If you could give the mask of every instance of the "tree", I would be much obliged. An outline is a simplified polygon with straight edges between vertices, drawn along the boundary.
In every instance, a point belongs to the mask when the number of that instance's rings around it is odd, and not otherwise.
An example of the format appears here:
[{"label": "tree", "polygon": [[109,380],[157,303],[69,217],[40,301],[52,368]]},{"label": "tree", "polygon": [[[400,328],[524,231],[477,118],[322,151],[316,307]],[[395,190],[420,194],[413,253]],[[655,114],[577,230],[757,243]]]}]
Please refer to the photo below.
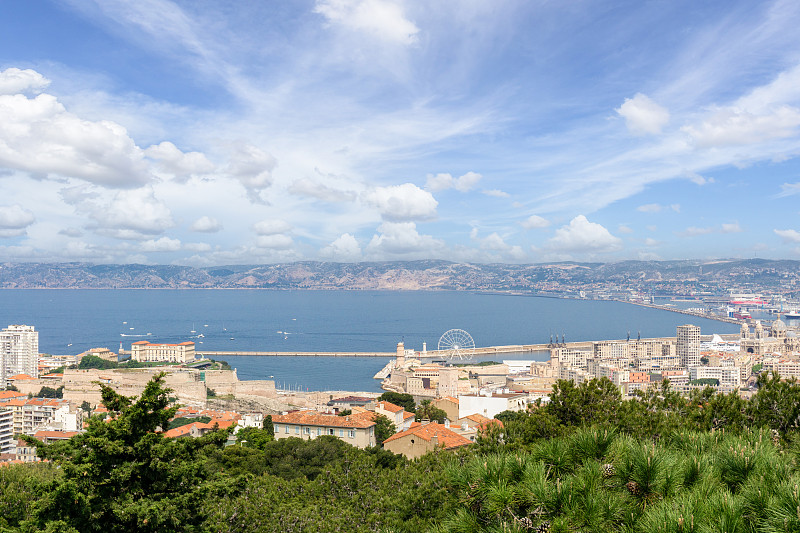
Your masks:
[{"label": "tree", "polygon": [[44,385],[36,395],[36,397],[47,398],[62,398],[64,386],[63,385],[55,389]]},{"label": "tree", "polygon": [[89,402],[84,400],[81,405],[80,408],[84,411],[88,413],[91,412],[92,409],[90,404],[89,403]]},{"label": "tree", "polygon": [[16,386],[12,384],[8,384],[5,388],[5,390],[19,392],[19,390]]},{"label": "tree", "polygon": [[221,447],[227,438],[227,432],[216,431],[197,439],[170,439],[163,437],[159,430],[167,427],[177,408],[164,385],[164,373],[159,373],[148,383],[139,398],[122,396],[107,386],[101,385],[103,404],[116,415],[107,422],[94,418],[89,419],[87,430],[69,440],[45,445],[31,437],[25,437],[26,441],[37,447],[38,455],[60,466],[62,474],[51,486],[39,505],[30,526],[42,528],[52,521],[63,520],[63,529],[74,528],[82,532],[172,531],[198,528],[203,521],[206,511],[205,499],[215,497],[216,477],[208,475],[199,459],[201,449]]},{"label": "tree", "polygon": [[268,430],[250,427],[245,428],[241,428],[236,435],[237,441],[237,445],[262,450],[266,447],[266,443],[275,440],[273,432]]},{"label": "tree", "polygon": [[421,421],[426,418],[432,422],[444,423],[447,417],[447,413],[443,410],[436,407],[432,404],[431,400],[423,400],[416,412],[415,421]]},{"label": "tree", "polygon": [[77,365],[79,369],[99,369],[103,370],[107,369],[118,368],[119,364],[115,362],[106,360],[94,355],[86,355],[81,358],[81,362]]},{"label": "tree", "polygon": [[748,414],[752,419],[756,426],[767,427],[777,430],[784,434],[790,429],[796,429],[800,424],[800,386],[794,378],[788,381],[782,381],[777,373],[773,372],[768,374],[759,374],[757,381],[758,391],[752,398],[748,406]]},{"label": "tree", "polygon": [[262,425],[262,429],[267,430],[269,433],[274,435],[274,428],[271,415],[267,415],[263,420]]},{"label": "tree", "polygon": [[396,426],[386,416],[378,414],[374,419],[376,424],[375,431],[376,442],[378,446],[382,445],[383,441],[396,433]]},{"label": "tree", "polygon": [[378,401],[386,401],[399,406],[403,407],[406,412],[415,413],[416,403],[411,394],[392,392],[394,391],[386,391],[378,397]]}]

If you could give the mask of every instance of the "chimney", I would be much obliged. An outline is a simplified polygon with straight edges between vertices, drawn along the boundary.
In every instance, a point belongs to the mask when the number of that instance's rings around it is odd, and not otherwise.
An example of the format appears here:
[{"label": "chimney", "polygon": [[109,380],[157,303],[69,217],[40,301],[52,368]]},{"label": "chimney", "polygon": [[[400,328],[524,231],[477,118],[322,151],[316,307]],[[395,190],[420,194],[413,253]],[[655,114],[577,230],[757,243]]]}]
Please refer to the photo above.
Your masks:
[{"label": "chimney", "polygon": [[444,424],[445,428],[450,428],[450,420],[446,418],[444,421]]},{"label": "chimney", "polygon": [[434,448],[438,447],[438,435],[433,435],[431,438],[431,443]]},{"label": "chimney", "polygon": [[430,423],[430,419],[426,418],[424,418],[421,420],[421,424],[424,425],[426,425]]}]

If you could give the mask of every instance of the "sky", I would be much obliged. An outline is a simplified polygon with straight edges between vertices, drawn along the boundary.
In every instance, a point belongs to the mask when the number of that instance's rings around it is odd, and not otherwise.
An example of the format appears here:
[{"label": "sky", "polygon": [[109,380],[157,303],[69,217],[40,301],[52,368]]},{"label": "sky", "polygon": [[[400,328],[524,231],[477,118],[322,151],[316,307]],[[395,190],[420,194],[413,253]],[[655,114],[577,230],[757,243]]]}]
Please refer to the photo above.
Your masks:
[{"label": "sky", "polygon": [[793,1],[726,1],[372,0],[217,1],[121,0],[4,0],[0,4],[0,261],[174,264],[204,266],[320,260],[343,262],[427,259],[490,263],[746,258],[800,259],[800,3]]}]

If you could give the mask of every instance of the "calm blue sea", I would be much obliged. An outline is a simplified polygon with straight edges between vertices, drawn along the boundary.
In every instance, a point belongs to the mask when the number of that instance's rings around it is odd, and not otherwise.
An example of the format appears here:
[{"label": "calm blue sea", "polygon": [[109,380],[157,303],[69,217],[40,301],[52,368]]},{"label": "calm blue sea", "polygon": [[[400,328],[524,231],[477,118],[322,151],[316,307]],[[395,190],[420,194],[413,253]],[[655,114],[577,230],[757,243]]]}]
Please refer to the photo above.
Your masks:
[{"label": "calm blue sea", "polygon": [[[447,329],[458,328],[469,331],[478,346],[536,343],[548,342],[551,335],[565,335],[567,341],[623,338],[629,333],[646,337],[675,336],[676,326],[689,322],[700,326],[704,334],[738,332],[734,325],[611,301],[572,300],[463,292],[299,291],[241,290],[110,290],[0,289],[0,324],[31,324],[39,331],[40,351],[57,354],[76,354],[96,346],[118,350],[121,341],[126,350],[134,341],[169,342],[196,341],[198,350],[233,351],[394,351],[397,342],[403,340],[407,348],[421,349],[423,341],[433,350]],[[380,390],[372,376],[386,364],[385,358],[267,357],[227,357],[242,379],[275,379],[279,384],[312,390]],[[517,357],[532,358],[528,353]]]}]

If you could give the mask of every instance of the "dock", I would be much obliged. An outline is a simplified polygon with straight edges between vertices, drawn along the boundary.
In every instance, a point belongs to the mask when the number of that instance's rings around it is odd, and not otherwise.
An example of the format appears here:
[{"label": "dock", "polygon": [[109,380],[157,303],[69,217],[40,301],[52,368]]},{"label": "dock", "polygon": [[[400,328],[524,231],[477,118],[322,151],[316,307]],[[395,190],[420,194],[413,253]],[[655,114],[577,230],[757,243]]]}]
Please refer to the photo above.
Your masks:
[{"label": "dock", "polygon": [[208,357],[243,356],[288,357],[294,356],[315,357],[396,357],[396,352],[287,352],[265,351],[196,351],[196,355]]}]

